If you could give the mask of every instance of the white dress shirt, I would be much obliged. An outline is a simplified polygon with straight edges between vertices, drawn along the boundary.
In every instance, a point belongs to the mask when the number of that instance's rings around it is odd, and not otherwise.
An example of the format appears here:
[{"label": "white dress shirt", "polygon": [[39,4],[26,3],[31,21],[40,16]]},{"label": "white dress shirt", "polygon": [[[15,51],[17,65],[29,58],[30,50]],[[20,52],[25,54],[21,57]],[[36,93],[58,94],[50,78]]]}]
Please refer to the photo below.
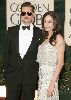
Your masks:
[{"label": "white dress shirt", "polygon": [[23,26],[25,25],[23,24],[20,25],[19,36],[19,52],[22,59],[23,59],[23,58],[27,51],[31,43],[33,35],[33,24],[30,25],[30,30],[27,29],[23,30],[22,27]]}]

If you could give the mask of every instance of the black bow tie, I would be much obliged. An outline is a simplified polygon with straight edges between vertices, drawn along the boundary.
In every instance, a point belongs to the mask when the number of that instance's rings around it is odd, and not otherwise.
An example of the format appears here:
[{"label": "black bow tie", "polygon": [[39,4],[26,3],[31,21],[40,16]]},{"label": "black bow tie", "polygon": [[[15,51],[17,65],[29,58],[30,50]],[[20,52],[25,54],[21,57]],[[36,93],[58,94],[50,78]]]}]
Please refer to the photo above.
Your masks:
[{"label": "black bow tie", "polygon": [[22,26],[22,28],[24,31],[27,27],[28,30],[30,30],[30,26]]}]

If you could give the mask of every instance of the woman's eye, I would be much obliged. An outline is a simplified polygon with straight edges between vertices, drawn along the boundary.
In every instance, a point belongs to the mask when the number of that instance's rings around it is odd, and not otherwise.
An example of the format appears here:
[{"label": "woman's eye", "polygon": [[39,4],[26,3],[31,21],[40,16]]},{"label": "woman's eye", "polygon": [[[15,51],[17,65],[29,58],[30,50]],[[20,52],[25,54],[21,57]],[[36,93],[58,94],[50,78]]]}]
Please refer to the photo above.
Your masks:
[{"label": "woman's eye", "polygon": [[47,22],[50,23],[52,23],[52,21]]}]

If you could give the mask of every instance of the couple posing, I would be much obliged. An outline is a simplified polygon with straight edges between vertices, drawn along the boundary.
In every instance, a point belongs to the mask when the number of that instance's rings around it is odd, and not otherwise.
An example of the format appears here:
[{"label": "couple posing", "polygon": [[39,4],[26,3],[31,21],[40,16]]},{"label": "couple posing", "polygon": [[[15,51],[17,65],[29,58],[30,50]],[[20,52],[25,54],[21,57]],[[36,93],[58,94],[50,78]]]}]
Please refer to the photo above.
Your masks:
[{"label": "couple posing", "polygon": [[58,85],[58,77],[60,73],[62,67],[64,63],[64,48],[65,46],[63,38],[60,34],[61,34],[60,29],[60,21],[57,15],[52,11],[47,12],[43,15],[42,22],[42,30],[32,24],[32,22],[35,16],[35,9],[33,5],[29,2],[26,2],[21,5],[21,24],[18,26],[10,27],[7,32],[6,36],[5,49],[5,54],[4,58],[5,66],[5,79],[7,91],[7,95],[6,100],[20,100],[21,95],[22,96],[22,100],[34,100],[34,96],[37,82],[38,78],[38,74],[39,75],[38,88],[38,96],[37,100],[59,100]]}]

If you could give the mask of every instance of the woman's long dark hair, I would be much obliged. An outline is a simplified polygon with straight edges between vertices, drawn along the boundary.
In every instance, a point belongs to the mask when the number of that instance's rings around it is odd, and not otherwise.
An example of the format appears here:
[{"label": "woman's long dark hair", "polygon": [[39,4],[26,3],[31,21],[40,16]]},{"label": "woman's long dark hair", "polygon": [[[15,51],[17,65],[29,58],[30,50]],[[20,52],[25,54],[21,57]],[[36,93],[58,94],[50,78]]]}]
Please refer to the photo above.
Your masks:
[{"label": "woman's long dark hair", "polygon": [[43,38],[43,42],[46,38],[47,40],[48,34],[48,33],[49,32],[45,31],[44,26],[44,20],[46,16],[50,15],[53,19],[53,23],[54,27],[53,30],[53,34],[50,38],[49,42],[53,45],[52,42],[55,42],[56,44],[56,38],[57,34],[61,34],[61,29],[60,20],[58,16],[56,15],[54,11],[48,11],[50,12],[46,12],[43,16],[42,21],[42,30]]}]

